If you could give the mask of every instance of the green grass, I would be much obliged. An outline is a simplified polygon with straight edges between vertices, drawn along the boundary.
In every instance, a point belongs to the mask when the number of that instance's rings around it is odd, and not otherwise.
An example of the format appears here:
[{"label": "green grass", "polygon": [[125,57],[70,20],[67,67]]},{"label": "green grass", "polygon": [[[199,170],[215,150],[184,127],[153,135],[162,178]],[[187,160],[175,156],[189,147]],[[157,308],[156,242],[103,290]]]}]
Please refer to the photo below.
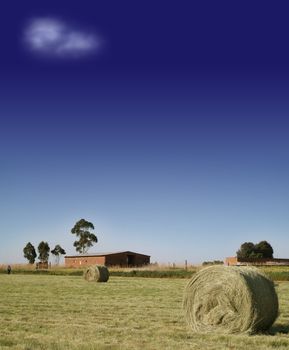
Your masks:
[{"label": "green grass", "polygon": [[[137,277],[160,278],[189,278],[202,267],[190,267],[187,269],[179,267],[160,267],[151,265],[143,268],[129,268],[109,267],[110,276],[129,277]],[[13,274],[23,274],[46,275],[69,276],[83,276],[83,268],[66,268],[62,266],[56,267],[54,266],[47,270],[36,270],[34,265],[22,264],[24,265],[18,265],[12,266]],[[273,281],[289,281],[289,266],[263,266],[259,268],[265,272]],[[0,265],[0,274],[7,274],[7,266],[3,265]]]},{"label": "green grass", "polygon": [[264,266],[259,268],[264,271],[272,280],[277,281],[289,281],[289,266]]},{"label": "green grass", "polygon": [[[191,268],[187,270],[183,268],[159,268],[152,266],[154,267],[132,268],[123,268],[115,267],[109,268],[110,276],[129,277],[137,277],[160,278],[190,278],[196,272],[196,268]],[[75,268],[53,267],[49,269],[45,270],[36,270],[35,266],[24,265],[12,266],[12,274],[47,275],[70,276],[83,276],[84,268]],[[0,266],[0,274],[7,274],[7,266]]]},{"label": "green grass", "polygon": [[289,282],[279,282],[277,288],[280,301],[280,316],[271,331],[271,335],[243,336],[203,334],[194,334],[186,326],[181,306],[184,288],[188,280],[180,279],[134,278],[111,277],[108,283],[89,283],[77,276],[19,275],[10,275],[0,274],[0,349],[17,349],[21,350],[44,349],[60,350],[64,349],[79,350],[106,349],[205,349],[228,350],[243,349],[249,350],[266,349],[289,349]]}]

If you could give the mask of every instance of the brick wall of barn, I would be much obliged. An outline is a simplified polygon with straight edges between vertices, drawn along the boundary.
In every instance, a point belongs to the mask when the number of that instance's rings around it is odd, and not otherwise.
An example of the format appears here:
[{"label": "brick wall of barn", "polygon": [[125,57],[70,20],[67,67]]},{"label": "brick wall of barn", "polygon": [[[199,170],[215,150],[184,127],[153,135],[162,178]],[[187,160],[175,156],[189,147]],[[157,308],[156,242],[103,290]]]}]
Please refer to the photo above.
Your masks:
[{"label": "brick wall of barn", "polygon": [[65,266],[68,267],[78,267],[94,265],[105,265],[105,257],[103,256],[92,256],[90,257],[65,257]]},{"label": "brick wall of barn", "polygon": [[237,261],[237,257],[227,257],[225,260],[224,264],[227,266],[233,266],[237,265],[238,259]]},{"label": "brick wall of barn", "polygon": [[123,252],[125,253],[120,253],[112,254],[101,256],[79,256],[65,257],[65,267],[78,267],[94,265],[119,266],[124,267],[130,266],[132,267],[137,266],[141,266],[146,265],[150,263],[150,257],[145,255],[139,254],[132,254]]}]

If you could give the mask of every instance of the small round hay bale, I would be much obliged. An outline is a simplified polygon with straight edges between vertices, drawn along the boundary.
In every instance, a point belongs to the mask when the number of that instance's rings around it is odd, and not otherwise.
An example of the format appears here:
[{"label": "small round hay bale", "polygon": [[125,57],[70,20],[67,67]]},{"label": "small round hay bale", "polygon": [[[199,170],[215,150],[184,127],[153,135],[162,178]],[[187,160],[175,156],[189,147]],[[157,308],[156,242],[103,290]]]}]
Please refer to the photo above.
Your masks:
[{"label": "small round hay bale", "polygon": [[272,281],[267,278],[265,274],[252,267],[240,267],[212,266],[202,270],[192,277],[185,289],[184,294],[183,305],[187,322],[191,329],[196,332],[238,333],[244,333],[253,334],[259,332],[268,330],[272,325],[278,316],[278,298]]},{"label": "small round hay bale", "polygon": [[84,277],[86,281],[90,282],[94,281],[95,282],[107,282],[109,278],[109,271],[106,266],[101,265],[97,265],[95,266],[91,266],[87,268],[84,272]]}]

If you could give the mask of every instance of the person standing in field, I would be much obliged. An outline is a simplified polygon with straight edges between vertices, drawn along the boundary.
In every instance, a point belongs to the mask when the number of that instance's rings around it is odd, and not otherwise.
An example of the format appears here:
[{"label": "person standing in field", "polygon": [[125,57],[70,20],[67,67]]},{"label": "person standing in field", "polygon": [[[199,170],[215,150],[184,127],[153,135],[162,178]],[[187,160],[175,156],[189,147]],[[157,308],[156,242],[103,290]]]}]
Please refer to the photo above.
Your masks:
[{"label": "person standing in field", "polygon": [[12,270],[11,266],[9,264],[7,268],[7,273],[10,274]]}]

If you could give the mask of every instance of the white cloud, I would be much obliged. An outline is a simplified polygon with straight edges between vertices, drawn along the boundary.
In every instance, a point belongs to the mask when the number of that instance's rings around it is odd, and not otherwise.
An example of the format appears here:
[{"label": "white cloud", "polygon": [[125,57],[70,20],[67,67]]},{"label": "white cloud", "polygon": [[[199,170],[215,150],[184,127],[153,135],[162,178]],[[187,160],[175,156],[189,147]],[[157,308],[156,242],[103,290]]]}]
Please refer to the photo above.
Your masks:
[{"label": "white cloud", "polygon": [[100,46],[100,40],[95,34],[76,29],[60,20],[49,18],[39,18],[31,20],[27,27],[25,28],[24,37],[25,42],[29,49],[40,54],[44,54],[45,56],[56,57],[78,57],[89,54],[96,51]]}]

